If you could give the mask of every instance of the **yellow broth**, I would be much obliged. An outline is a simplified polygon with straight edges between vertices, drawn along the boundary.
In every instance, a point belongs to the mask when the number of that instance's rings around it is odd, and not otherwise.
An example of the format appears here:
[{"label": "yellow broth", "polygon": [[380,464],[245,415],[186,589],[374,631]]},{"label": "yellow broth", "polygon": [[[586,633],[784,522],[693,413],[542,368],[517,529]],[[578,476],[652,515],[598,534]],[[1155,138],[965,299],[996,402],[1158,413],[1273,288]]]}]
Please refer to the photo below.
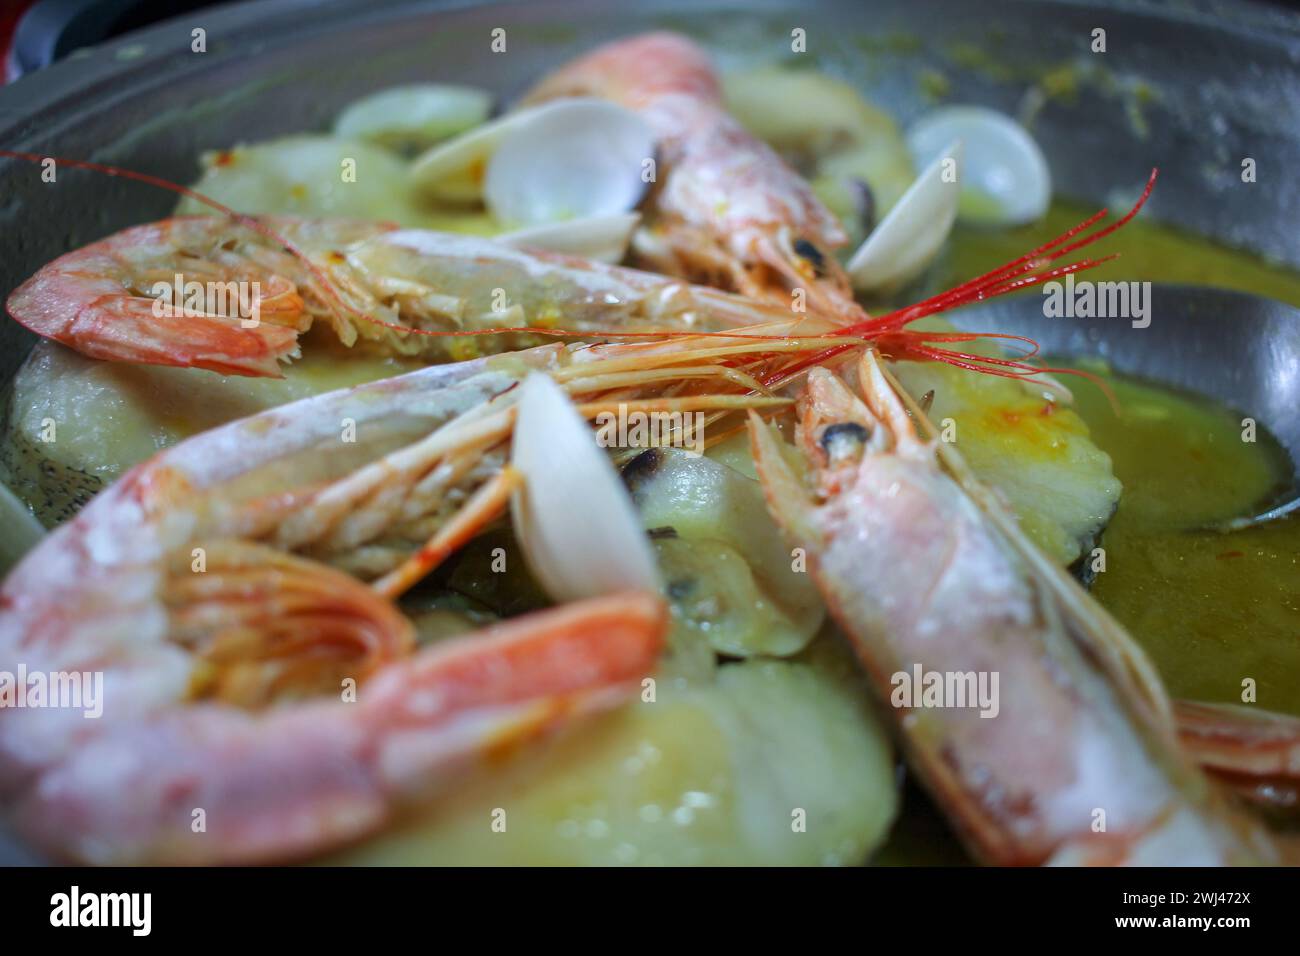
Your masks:
[{"label": "yellow broth", "polygon": [[1104,534],[1105,571],[1096,576],[1092,592],[1151,654],[1174,697],[1241,703],[1244,680],[1253,680],[1259,707],[1300,714],[1300,525],[1294,518],[1230,534],[1206,529],[1207,524],[1254,512],[1289,476],[1286,454],[1264,435],[1252,443],[1243,440],[1239,416],[1206,400],[1104,373],[1119,401],[1119,415],[1092,383],[1072,383],[1078,409],[1090,428],[1094,441],[1110,455],[1125,492]]},{"label": "yellow broth", "polygon": [[[1091,593],[1123,623],[1154,660],[1172,695],[1182,698],[1240,703],[1244,678],[1254,679],[1260,707],[1300,715],[1300,520],[1292,518],[1247,531],[1224,533],[1202,529],[1215,521],[1249,513],[1290,477],[1284,453],[1264,434],[1253,444],[1242,442],[1240,417],[1210,401],[1120,376],[1080,356],[1073,359],[1108,382],[1121,403],[1118,416],[1098,386],[1072,379],[1077,408],[1097,445],[1110,455],[1124,489],[1117,509],[1101,538],[1107,569],[1096,576]],[[1100,255],[1118,251],[1121,257],[1090,273],[1089,278],[1207,284],[1249,291],[1300,306],[1300,275],[1256,257],[1139,217],[1098,248]],[[1094,213],[1093,206],[1058,199],[1041,222],[1013,229],[996,230],[958,225],[951,246],[936,269],[938,287],[948,287],[1009,261]],[[954,864],[969,860],[933,803],[913,786],[888,841],[872,859],[878,865]]]},{"label": "yellow broth", "polygon": [[[1103,536],[1107,570],[1097,576],[1092,593],[1127,626],[1152,655],[1175,696],[1239,702],[1244,677],[1256,680],[1260,706],[1300,714],[1300,589],[1295,585],[1300,555],[1300,522],[1294,519],[1232,535],[1195,529],[1204,525],[1252,511],[1292,477],[1284,453],[1264,434],[1253,444],[1242,441],[1240,416],[1197,398],[1102,372],[1121,400],[1118,417],[1097,387],[1072,381],[1078,409],[1098,445],[1110,455],[1124,488],[1119,507]],[[1119,253],[1119,258],[1089,273],[1089,278],[1198,283],[1244,290],[1300,306],[1300,274],[1140,216],[1096,248],[1099,254]],[[1090,204],[1058,199],[1041,222],[998,231],[959,225],[937,281],[949,286],[1012,259],[1095,212]]]},{"label": "yellow broth", "polygon": [[[1300,714],[1300,589],[1295,586],[1300,563],[1300,522],[1294,519],[1249,531],[1226,534],[1195,529],[1219,520],[1249,513],[1292,477],[1285,454],[1265,434],[1254,444],[1243,442],[1239,415],[1200,399],[1102,371],[1121,401],[1118,417],[1097,387],[1072,381],[1078,409],[1098,445],[1111,456],[1124,489],[1117,511],[1103,535],[1107,570],[1096,578],[1093,595],[1120,619],[1152,655],[1174,696],[1240,702],[1243,678],[1256,681],[1260,706]],[[1119,258],[1089,273],[1089,278],[1196,283],[1241,289],[1300,306],[1300,274],[1140,216],[1096,248],[1099,254],[1119,253]],[[1040,223],[998,231],[960,225],[939,271],[944,286],[967,279],[1026,252],[1096,211],[1088,204],[1059,199]]]},{"label": "yellow broth", "polygon": [[[1300,275],[1290,269],[1264,261],[1258,257],[1147,219],[1141,215],[1090,251],[1102,255],[1119,252],[1119,258],[1088,272],[1088,279],[1154,281],[1208,285],[1248,291],[1300,306]],[[1095,205],[1068,200],[1055,201],[1042,221],[1017,228],[994,230],[960,223],[954,231],[951,246],[936,269],[939,288],[950,287],[1011,260],[1072,227],[1098,210]]]}]

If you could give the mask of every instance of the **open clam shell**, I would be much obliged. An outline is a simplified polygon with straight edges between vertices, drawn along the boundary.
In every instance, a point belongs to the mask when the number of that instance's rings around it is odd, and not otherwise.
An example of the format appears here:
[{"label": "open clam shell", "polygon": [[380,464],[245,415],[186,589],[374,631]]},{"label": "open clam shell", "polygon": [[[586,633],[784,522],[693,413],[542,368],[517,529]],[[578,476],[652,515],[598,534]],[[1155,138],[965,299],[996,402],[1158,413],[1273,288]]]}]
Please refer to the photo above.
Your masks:
[{"label": "open clam shell", "polygon": [[919,275],[940,251],[956,219],[959,205],[963,145],[959,140],[951,143],[935,157],[848,261],[846,269],[857,291],[884,293],[901,287]]},{"label": "open clam shell", "polygon": [[604,216],[627,212],[637,204],[649,181],[643,173],[654,153],[654,136],[648,125],[637,114],[604,100],[575,97],[511,113],[430,150],[415,161],[411,173],[415,186],[425,195],[442,201],[461,202],[483,201],[496,219],[509,226],[523,227],[564,220]]},{"label": "open clam shell", "polygon": [[1037,220],[1045,214],[1050,203],[1052,190],[1050,172],[1042,151],[1026,129],[1012,118],[989,108],[973,106],[955,106],[937,110],[924,117],[909,129],[907,136],[909,149],[918,165],[931,160],[949,143],[959,139],[965,147],[961,173],[962,199],[959,216],[962,221],[1001,226],[1019,225]]},{"label": "open clam shell", "polygon": [[533,372],[521,383],[511,462],[525,480],[522,488],[514,493],[510,509],[514,529],[532,574],[553,600],[572,601],[629,589],[659,590],[659,578],[654,555],[629,495],[608,457],[601,451],[590,428],[562,388],[544,373]]},{"label": "open clam shell", "polygon": [[648,124],[635,113],[603,100],[575,99],[561,102],[518,123],[503,136],[487,167],[484,185],[484,201],[498,221],[522,226],[624,213],[636,206],[649,182],[644,172],[654,153],[655,138]]}]

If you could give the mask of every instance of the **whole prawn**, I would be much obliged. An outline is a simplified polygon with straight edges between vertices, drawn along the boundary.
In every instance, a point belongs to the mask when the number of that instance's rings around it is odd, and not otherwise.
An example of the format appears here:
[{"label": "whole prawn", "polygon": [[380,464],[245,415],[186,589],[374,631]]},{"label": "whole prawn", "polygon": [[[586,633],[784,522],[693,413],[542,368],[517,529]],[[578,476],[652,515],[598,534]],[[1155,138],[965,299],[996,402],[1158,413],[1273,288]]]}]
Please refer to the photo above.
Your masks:
[{"label": "whole prawn", "polygon": [[900,398],[874,351],[865,351],[855,367],[858,395],[837,375],[823,367],[811,369],[799,404],[797,454],[807,477],[790,464],[789,449],[777,433],[751,412],[751,440],[769,506],[793,542],[804,548],[829,610],[853,645],[884,703],[903,674],[1000,674],[998,707],[985,711],[950,700],[924,706],[919,696],[891,708],[911,765],[977,858],[993,863],[1228,864],[1278,860],[1277,850],[1261,827],[1233,812],[1180,748],[1164,691],[1141,651],[1065,573],[1036,553],[998,501],[979,486],[950,447],[918,435],[913,416],[924,417]]},{"label": "whole prawn", "polygon": [[[53,260],[10,295],[5,306],[12,318],[33,331],[94,358],[208,369],[226,374],[277,376],[282,363],[298,354],[300,336],[316,322],[327,322],[344,346],[361,342],[389,354],[426,356],[432,360],[473,357],[483,344],[499,350],[522,347],[563,323],[570,334],[598,337],[602,333],[726,329],[789,318],[790,312],[665,277],[551,253],[526,251],[492,240],[353,221],[217,216],[175,218],[126,229]],[[195,310],[159,297],[157,288],[169,289],[178,274],[189,284],[259,283],[258,316],[252,321],[238,309],[250,297],[224,296]],[[484,331],[513,329],[520,333],[486,336]]]},{"label": "whole prawn", "polygon": [[[546,347],[499,369],[475,360],[306,400],[195,436],[132,470],[32,550],[0,588],[0,663],[11,672],[103,672],[102,718],[91,720],[71,708],[0,709],[0,793],[26,836],[57,857],[92,863],[249,863],[307,855],[370,833],[462,771],[591,711],[619,704],[653,670],[667,624],[666,606],[654,592],[626,591],[526,616],[450,642],[417,649],[411,623],[392,602],[419,574],[361,579],[345,570],[347,556],[383,540],[414,566],[432,566],[418,540],[429,528],[446,530],[433,547],[470,537],[505,504],[481,469],[509,474],[491,450],[509,433],[511,386],[529,369],[553,366],[558,348]],[[339,446],[338,421],[351,416],[361,437],[353,446]]]}]

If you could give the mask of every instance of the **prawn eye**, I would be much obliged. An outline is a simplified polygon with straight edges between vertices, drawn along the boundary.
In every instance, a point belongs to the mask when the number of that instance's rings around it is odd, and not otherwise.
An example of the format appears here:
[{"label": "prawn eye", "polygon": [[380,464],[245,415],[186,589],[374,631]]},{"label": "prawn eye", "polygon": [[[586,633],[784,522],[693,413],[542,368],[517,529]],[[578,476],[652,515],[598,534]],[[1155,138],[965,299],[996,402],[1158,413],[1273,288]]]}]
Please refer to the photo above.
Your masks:
[{"label": "prawn eye", "polygon": [[801,238],[795,240],[793,247],[796,253],[811,264],[817,276],[825,276],[825,256],[811,241]]},{"label": "prawn eye", "polygon": [[819,443],[832,466],[845,462],[855,461],[861,457],[865,444],[869,437],[869,432],[864,426],[855,422],[842,422],[827,426],[820,435]]}]

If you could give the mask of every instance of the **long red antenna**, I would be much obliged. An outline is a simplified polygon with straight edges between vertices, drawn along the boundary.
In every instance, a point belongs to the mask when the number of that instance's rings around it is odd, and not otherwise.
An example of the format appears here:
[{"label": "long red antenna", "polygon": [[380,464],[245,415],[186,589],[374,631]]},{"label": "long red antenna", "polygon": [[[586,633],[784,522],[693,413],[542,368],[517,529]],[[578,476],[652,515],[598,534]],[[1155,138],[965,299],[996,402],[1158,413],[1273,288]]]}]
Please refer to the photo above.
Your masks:
[{"label": "long red antenna", "polygon": [[1097,259],[1087,259],[1051,270],[1042,271],[1043,267],[1078,249],[1091,245],[1121,228],[1134,218],[1150,196],[1158,176],[1158,169],[1153,168],[1142,192],[1130,210],[1116,221],[1071,243],[1070,239],[1094,225],[1108,213],[1108,209],[1103,209],[1034,250],[1000,267],[913,305],[837,330],[838,335],[860,335],[863,331],[900,326],[921,317],[991,298],[1094,267],[1116,257],[1112,255]]},{"label": "long red antenna", "polygon": [[[1115,232],[1134,218],[1150,196],[1159,172],[1153,168],[1139,197],[1129,211],[1113,223],[1070,242],[1104,218],[1109,209],[1103,209],[1030,252],[955,287],[904,308],[843,327],[828,335],[867,339],[894,346],[893,356],[925,358],[992,374],[1013,377],[1051,371],[1094,377],[1076,370],[1042,368],[1024,363],[934,348],[927,343],[945,340],[943,334],[904,330],[905,326],[918,319],[1020,290],[1096,267],[1115,258],[1117,254],[1087,259],[1050,269],[1044,268],[1069,253],[1092,244]],[[763,383],[770,386],[808,368],[831,359],[857,346],[856,342],[819,351],[770,373]],[[973,338],[991,336],[965,333]]]}]

